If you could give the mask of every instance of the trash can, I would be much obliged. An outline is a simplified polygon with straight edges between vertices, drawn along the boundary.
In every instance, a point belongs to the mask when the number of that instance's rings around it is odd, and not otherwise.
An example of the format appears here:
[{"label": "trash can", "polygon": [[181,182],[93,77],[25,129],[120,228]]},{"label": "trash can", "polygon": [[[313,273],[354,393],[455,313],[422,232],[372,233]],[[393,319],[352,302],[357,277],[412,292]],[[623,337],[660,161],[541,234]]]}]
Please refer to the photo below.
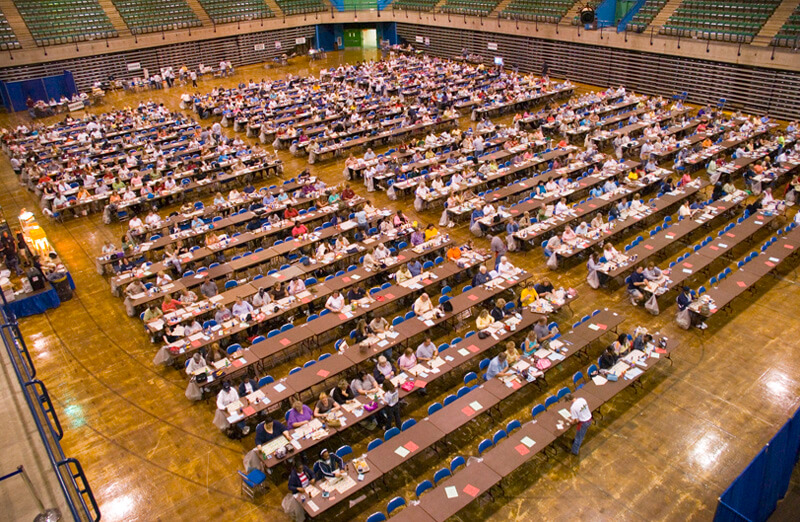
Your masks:
[{"label": "trash can", "polygon": [[61,302],[69,301],[73,296],[73,291],[70,285],[69,280],[66,275],[56,280],[50,282],[56,291]]}]

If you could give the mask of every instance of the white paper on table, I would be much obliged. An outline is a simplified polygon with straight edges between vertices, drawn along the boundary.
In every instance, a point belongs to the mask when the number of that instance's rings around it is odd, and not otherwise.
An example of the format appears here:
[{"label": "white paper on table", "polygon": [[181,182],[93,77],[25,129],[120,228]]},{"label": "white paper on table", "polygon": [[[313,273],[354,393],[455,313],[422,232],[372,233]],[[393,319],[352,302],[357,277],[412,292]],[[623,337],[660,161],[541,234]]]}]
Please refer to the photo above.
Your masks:
[{"label": "white paper on table", "polygon": [[394,452],[402,458],[405,458],[410,452],[409,450],[402,446],[399,446]]},{"label": "white paper on table", "polygon": [[281,392],[287,389],[286,388],[282,383],[281,383],[279,383],[274,386],[274,390],[277,392]]},{"label": "white paper on table", "polygon": [[310,500],[308,500],[307,503],[308,507],[314,512],[316,512],[320,509],[319,508],[315,503],[314,501]]},{"label": "white paper on table", "polygon": [[595,323],[594,325],[593,323],[588,325],[588,328],[593,330],[595,331],[599,330],[599,328]]},{"label": "white paper on table", "polygon": [[552,353],[547,349],[539,349],[538,351],[533,354],[537,358],[543,358],[547,357]]},{"label": "white paper on table", "polygon": [[592,377],[592,379],[595,385],[600,386],[601,386],[607,383],[607,379],[604,377],[600,375],[595,375],[597,376]]},{"label": "white paper on table", "polygon": [[636,367],[634,367],[626,372],[625,377],[625,379],[629,380],[633,379],[637,377],[643,373],[643,369]]},{"label": "white paper on table", "polygon": [[459,354],[465,357],[469,355],[470,352],[467,350],[463,348],[462,348],[458,350],[458,352]]},{"label": "white paper on table", "polygon": [[469,405],[475,412],[480,411],[483,407],[479,402],[475,401],[474,401],[469,404]]},{"label": "white paper on table", "polygon": [[535,446],[535,441],[534,441],[527,436],[522,438],[520,442],[529,448],[531,448],[534,444]]},{"label": "white paper on table", "polygon": [[569,420],[568,421],[572,419],[572,416],[570,412],[566,409],[562,409],[558,412],[565,420]]},{"label": "white paper on table", "polygon": [[208,299],[209,301],[215,303],[220,301],[224,299],[224,297],[222,294],[218,294]]},{"label": "white paper on table", "polygon": [[452,486],[448,486],[445,488],[445,492],[448,499],[454,498],[458,497],[458,491],[456,487]]},{"label": "white paper on table", "polygon": [[431,320],[429,319],[424,321],[424,324],[429,327],[432,327],[436,324]]}]

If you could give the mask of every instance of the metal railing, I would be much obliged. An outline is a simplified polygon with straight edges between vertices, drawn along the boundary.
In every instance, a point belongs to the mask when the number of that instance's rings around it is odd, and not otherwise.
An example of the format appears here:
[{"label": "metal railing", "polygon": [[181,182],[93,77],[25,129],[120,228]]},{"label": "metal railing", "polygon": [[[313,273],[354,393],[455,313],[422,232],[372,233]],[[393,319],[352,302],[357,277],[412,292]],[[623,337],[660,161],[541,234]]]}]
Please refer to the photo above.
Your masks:
[{"label": "metal railing", "polygon": [[[76,521],[99,521],[101,516],[97,503],[82,467],[76,459],[66,457],[60,442],[63,437],[64,432],[45,384],[39,379],[32,358],[13,314],[8,314],[4,306],[0,311],[0,334],[30,412],[72,517]],[[1,303],[7,304],[4,294]]]}]

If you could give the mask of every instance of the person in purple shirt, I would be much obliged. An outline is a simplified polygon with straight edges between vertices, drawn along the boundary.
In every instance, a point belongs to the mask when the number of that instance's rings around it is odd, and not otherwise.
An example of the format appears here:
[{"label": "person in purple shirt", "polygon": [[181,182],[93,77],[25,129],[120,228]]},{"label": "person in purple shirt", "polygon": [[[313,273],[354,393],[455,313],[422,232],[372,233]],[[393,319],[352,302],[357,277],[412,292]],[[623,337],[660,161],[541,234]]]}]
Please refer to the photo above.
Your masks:
[{"label": "person in purple shirt", "polygon": [[313,419],[313,412],[309,407],[297,399],[293,404],[293,408],[289,411],[287,419],[287,426],[291,429],[298,428],[306,424]]},{"label": "person in purple shirt", "polygon": [[416,228],[415,228],[413,233],[411,235],[411,244],[412,246],[416,246],[424,242],[424,234],[420,229]]}]

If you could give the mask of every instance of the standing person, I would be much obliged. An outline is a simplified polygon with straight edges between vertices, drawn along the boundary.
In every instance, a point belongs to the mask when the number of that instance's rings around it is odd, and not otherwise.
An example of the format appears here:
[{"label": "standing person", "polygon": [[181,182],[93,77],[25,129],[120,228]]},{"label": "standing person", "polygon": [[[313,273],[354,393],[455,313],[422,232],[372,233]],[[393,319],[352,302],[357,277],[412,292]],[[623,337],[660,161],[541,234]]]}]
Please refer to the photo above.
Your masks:
[{"label": "standing person", "polygon": [[577,425],[577,431],[572,443],[571,452],[575,455],[579,455],[579,451],[587,431],[592,421],[591,411],[585,399],[581,398],[576,398],[570,393],[565,396],[566,401],[571,402],[570,413],[572,418],[571,423]]},{"label": "standing person", "polygon": [[393,420],[398,429],[401,429],[401,421],[399,397],[399,391],[394,385],[390,379],[385,379],[382,385],[384,392],[382,399],[386,407],[384,411],[384,419],[386,430],[390,429]]},{"label": "standing person", "polygon": [[506,244],[503,240],[499,235],[494,235],[491,240],[490,247],[491,251],[495,254],[495,269],[497,269],[501,259],[507,252],[507,248]]}]

